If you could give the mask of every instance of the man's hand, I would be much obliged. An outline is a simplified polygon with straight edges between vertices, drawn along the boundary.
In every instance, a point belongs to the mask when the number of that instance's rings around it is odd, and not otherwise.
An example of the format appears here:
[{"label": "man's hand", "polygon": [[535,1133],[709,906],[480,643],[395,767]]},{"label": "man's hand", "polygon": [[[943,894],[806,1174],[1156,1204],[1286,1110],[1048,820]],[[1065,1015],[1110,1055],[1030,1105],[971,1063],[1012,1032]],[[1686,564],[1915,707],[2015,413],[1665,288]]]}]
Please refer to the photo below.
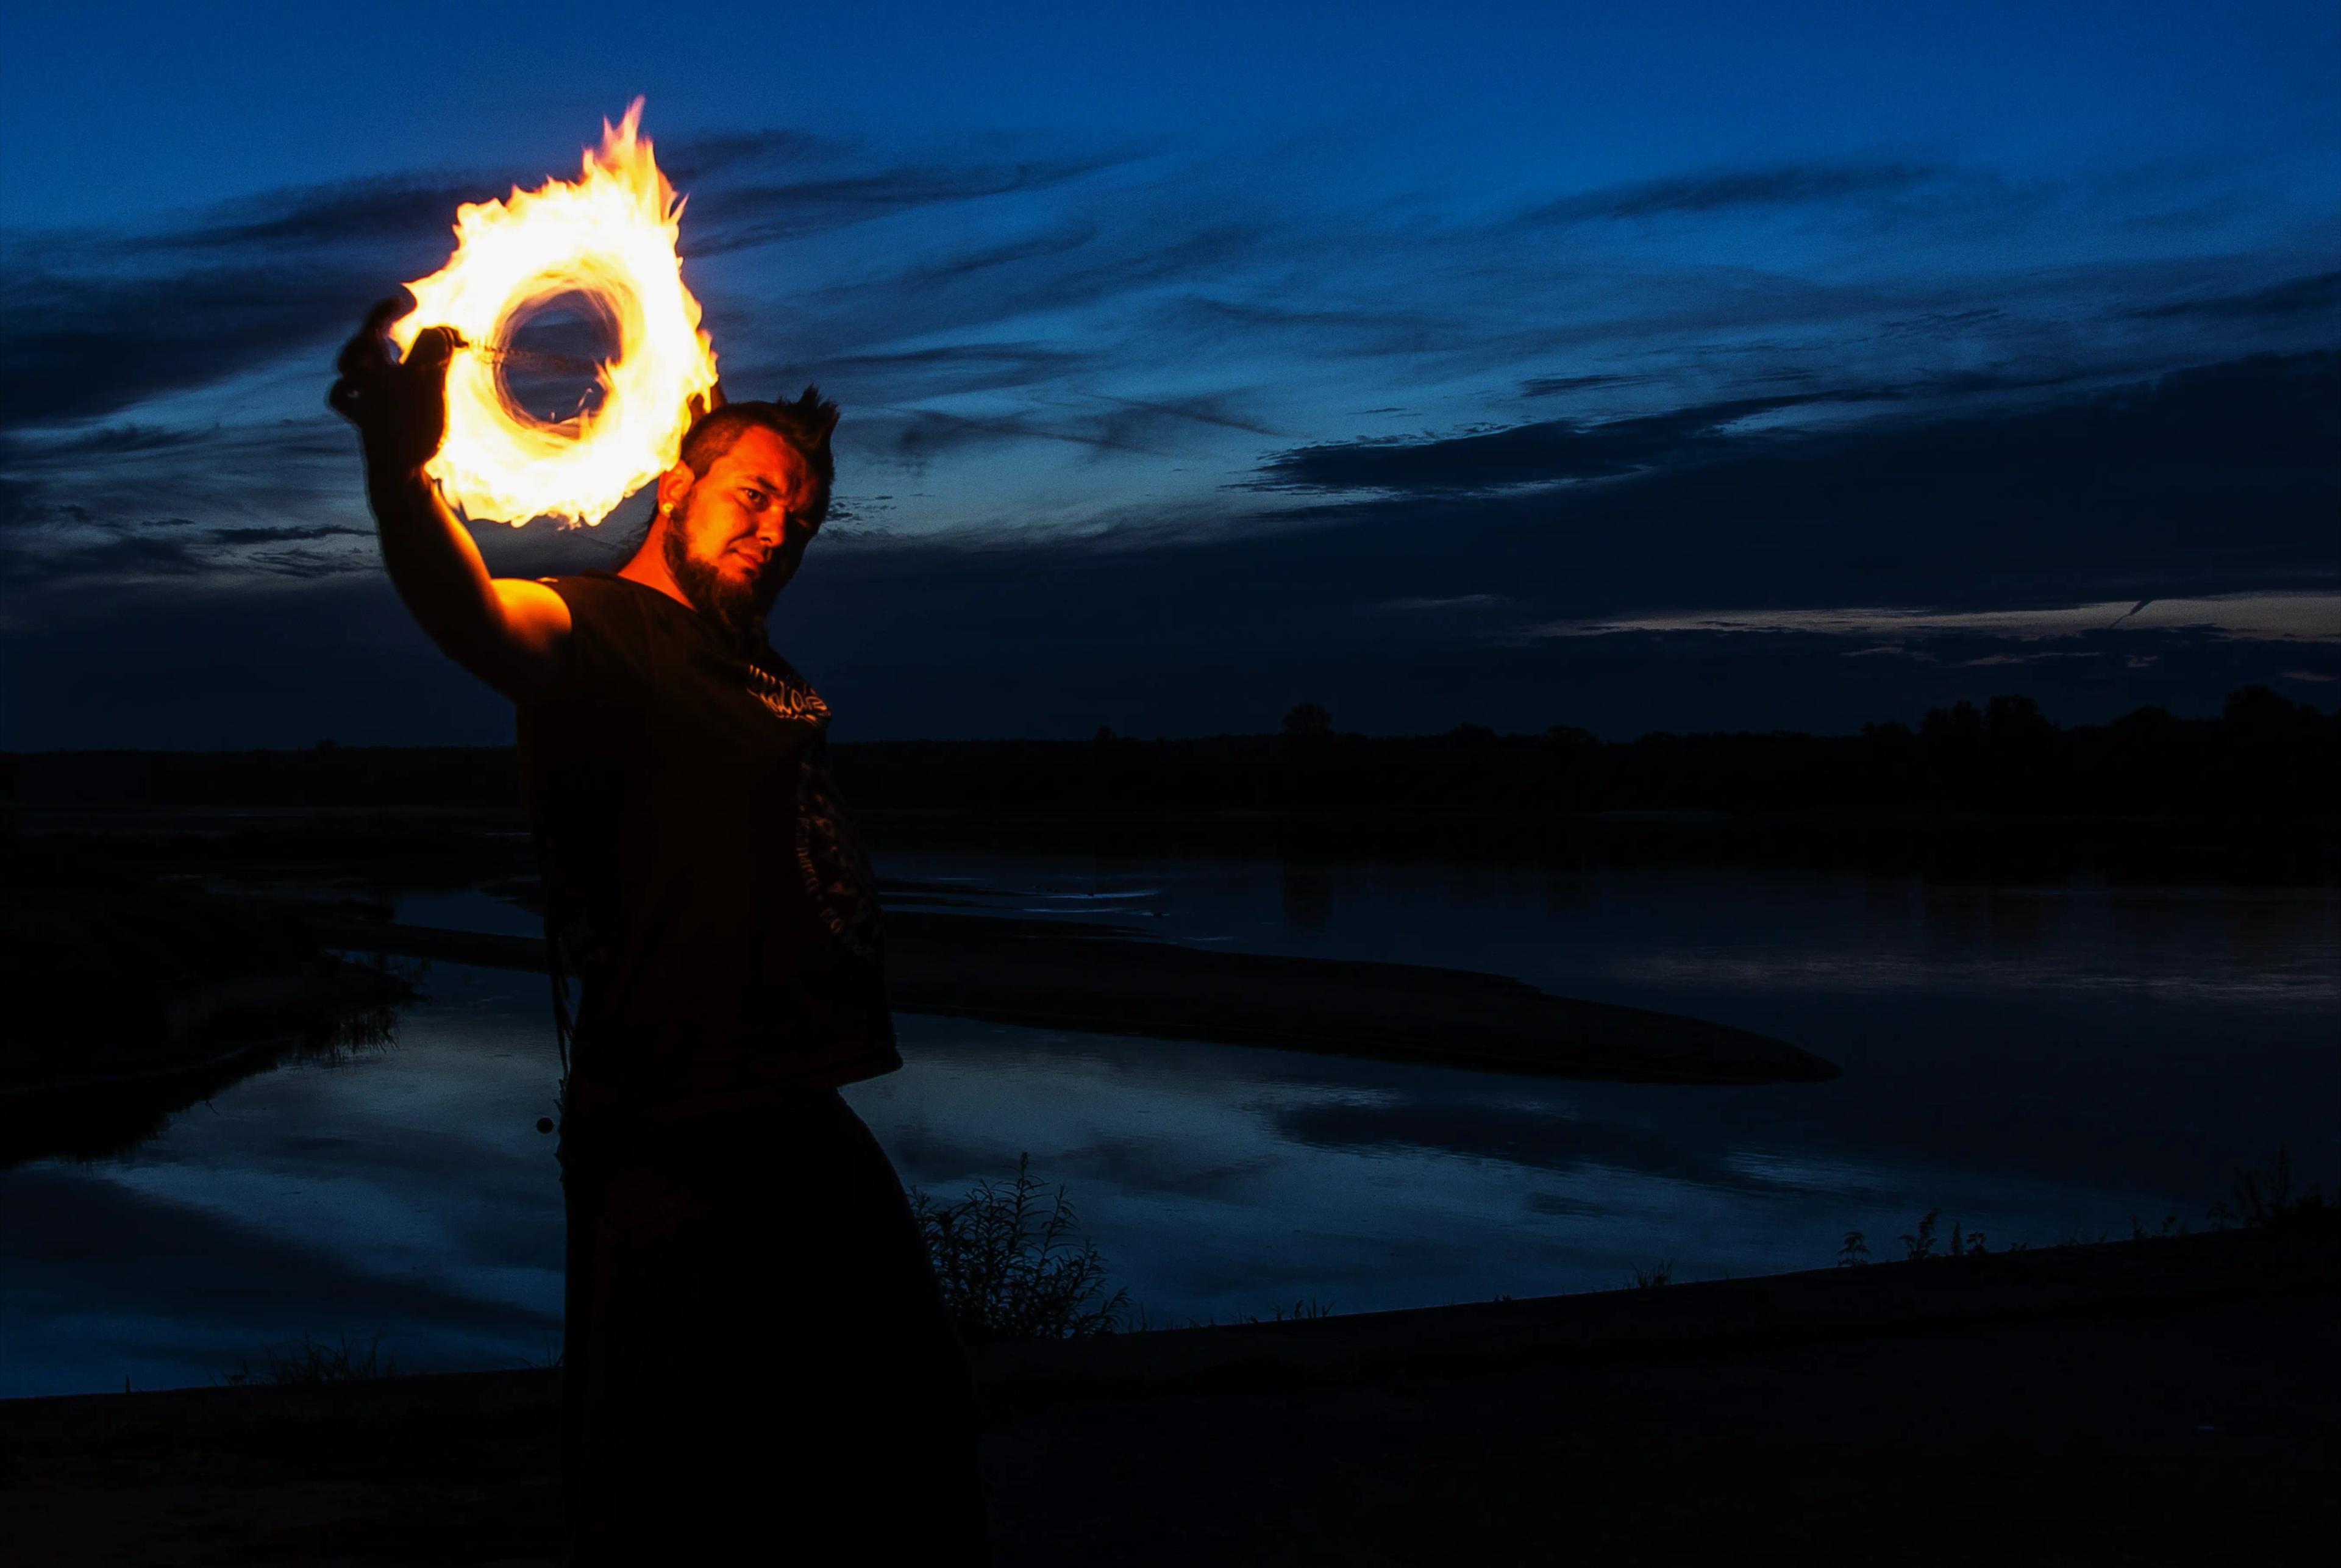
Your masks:
[{"label": "man's hand", "polygon": [[393,298],[378,302],[336,359],[338,377],[328,394],[328,404],[359,427],[371,483],[396,481],[418,473],[437,451],[446,433],[445,379],[449,359],[463,341],[449,327],[424,329],[403,360],[391,362],[384,329],[412,308]]},{"label": "man's hand", "polygon": [[378,303],[340,355],[328,404],[359,428],[364,446],[369,496],[385,567],[399,594],[426,634],[451,657],[507,695],[524,702],[547,695],[555,688],[571,622],[566,601],[539,581],[492,578],[470,532],[421,474],[446,433],[445,379],[449,358],[462,340],[448,328],[425,329],[402,362],[391,362],[383,329],[408,309],[393,299]]}]

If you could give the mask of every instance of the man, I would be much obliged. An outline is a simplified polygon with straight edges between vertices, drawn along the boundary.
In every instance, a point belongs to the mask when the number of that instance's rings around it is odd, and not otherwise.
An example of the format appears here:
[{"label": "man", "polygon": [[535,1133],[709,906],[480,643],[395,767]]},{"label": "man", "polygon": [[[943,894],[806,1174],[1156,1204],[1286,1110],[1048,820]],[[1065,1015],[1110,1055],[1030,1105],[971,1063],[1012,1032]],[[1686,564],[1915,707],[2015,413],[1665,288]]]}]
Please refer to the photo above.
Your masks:
[{"label": "man", "polygon": [[[733,403],[700,413],[658,487],[642,544],[618,572],[525,581],[491,577],[473,541],[421,472],[443,438],[450,333],[426,330],[403,362],[390,359],[382,331],[401,307],[385,300],[343,351],[330,404],[358,425],[385,569],[415,619],[444,653],[516,703],[523,774],[543,864],[548,931],[570,1059],[559,1147],[568,1213],[563,1467],[576,1563],[729,1562],[747,1555],[968,1563],[986,1557],[970,1381],[899,1179],[837,1087],[899,1067],[884,997],[875,894],[822,763],[828,708],[767,643],[762,622],[829,508],[836,408],[810,389],[795,403]],[[583,983],[573,1032],[566,1022],[564,969]]]}]

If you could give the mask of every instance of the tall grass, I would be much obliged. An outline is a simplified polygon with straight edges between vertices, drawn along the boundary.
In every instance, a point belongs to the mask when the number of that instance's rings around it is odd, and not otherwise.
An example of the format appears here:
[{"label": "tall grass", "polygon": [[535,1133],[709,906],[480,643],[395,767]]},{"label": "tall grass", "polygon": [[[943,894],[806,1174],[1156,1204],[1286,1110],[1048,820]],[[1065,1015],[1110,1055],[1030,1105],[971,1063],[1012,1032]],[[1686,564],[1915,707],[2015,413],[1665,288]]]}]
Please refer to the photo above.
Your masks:
[{"label": "tall grass", "polygon": [[218,1381],[228,1385],[309,1385],[370,1381],[399,1375],[396,1359],[379,1354],[380,1333],[364,1339],[345,1333],[331,1343],[307,1336],[262,1347],[262,1363],[256,1369],[247,1358],[236,1370],[222,1375]]},{"label": "tall grass", "polygon": [[2266,1167],[2236,1168],[2231,1193],[2233,1204],[2222,1200],[2209,1211],[2208,1219],[2216,1228],[2331,1228],[2341,1222],[2341,1194],[2329,1201],[2319,1183],[2312,1183],[2304,1190],[2297,1189],[2289,1145],[2280,1145],[2273,1161]]},{"label": "tall grass", "polygon": [[[2212,1229],[2328,1229],[2341,1227],[2341,1193],[2328,1198],[2320,1183],[2299,1184],[2288,1145],[2280,1145],[2273,1160],[2264,1166],[2236,1168],[2229,1199],[2216,1203],[2207,1213]],[[1909,1262],[1975,1256],[1989,1252],[1983,1232],[1965,1233],[1954,1223],[1947,1242],[1937,1232],[1942,1211],[1936,1207],[1920,1217],[1913,1232],[1899,1236]],[[2133,1214],[2129,1239],[2136,1242],[2188,1235],[2189,1225],[2172,1213],[2152,1229]],[[1860,1266],[1870,1262],[1870,1251],[1862,1230],[1848,1230],[1836,1260],[1840,1267]],[[2088,1244],[2085,1234],[2073,1231],[2059,1244],[2067,1247]],[[2004,1245],[2002,1252],[2028,1250],[2027,1243]],[[2112,1241],[2111,1233],[2099,1233],[2098,1243]]]}]

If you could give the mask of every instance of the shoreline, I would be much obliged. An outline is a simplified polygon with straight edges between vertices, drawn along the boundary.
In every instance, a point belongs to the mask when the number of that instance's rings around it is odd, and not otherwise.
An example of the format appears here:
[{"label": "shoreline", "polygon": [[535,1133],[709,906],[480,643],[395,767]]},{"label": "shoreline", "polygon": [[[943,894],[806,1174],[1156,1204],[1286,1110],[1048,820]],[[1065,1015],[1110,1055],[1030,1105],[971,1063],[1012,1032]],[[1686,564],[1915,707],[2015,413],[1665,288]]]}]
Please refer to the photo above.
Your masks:
[{"label": "shoreline", "polygon": [[[1559,1078],[1696,1084],[1821,1083],[1838,1076],[1836,1065],[1786,1042],[1691,1017],[1550,995],[1521,982],[1477,972],[1413,965],[1212,951],[1106,934],[1061,923],[915,912],[888,915],[889,994],[893,1010],[1041,1028],[1257,1046]],[[339,921],[316,925],[329,945],[542,974],[546,963],[543,939],[411,925]]]},{"label": "shoreline", "polygon": [[[1859,869],[1877,873],[2018,878],[2100,875],[2123,880],[2329,887],[2341,883],[2341,814],[2286,812],[2119,813],[1656,808],[1567,812],[1228,808],[982,809],[862,805],[852,815],[876,854],[937,850],[1280,860],[1336,864],[1524,862],[1550,866],[1679,864]],[[228,871],[238,860],[299,861],[316,872],[428,868],[458,881],[533,865],[528,825],[516,799],[502,804],[134,802],[22,799],[9,809],[25,839],[78,839],[111,853],[136,850]]]},{"label": "shoreline", "polygon": [[[2329,1228],[2242,1231],[1341,1317],[973,1347],[985,1410],[987,1483],[1001,1563],[1540,1562],[1562,1517],[1574,1545],[1657,1553],[1798,1549],[1818,1561],[1872,1562],[1890,1540],[1908,1560],[1950,1561],[1987,1543],[2012,1561],[2127,1562],[2196,1542],[2214,1551],[2240,1527],[2266,1552],[2330,1538],[2341,1369],[2341,1235]],[[0,1510],[37,1562],[552,1562],[557,1546],[557,1369],[422,1375],[305,1387],[219,1387],[0,1401]],[[1915,1510],[1931,1521],[1921,1552],[1901,1535]]]}]

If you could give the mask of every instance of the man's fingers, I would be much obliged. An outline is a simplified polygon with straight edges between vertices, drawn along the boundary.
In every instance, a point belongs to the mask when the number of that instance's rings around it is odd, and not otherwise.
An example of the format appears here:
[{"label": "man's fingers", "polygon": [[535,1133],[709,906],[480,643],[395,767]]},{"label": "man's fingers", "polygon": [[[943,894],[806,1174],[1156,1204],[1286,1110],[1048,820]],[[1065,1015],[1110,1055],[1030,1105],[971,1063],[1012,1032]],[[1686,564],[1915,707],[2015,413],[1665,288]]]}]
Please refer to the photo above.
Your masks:
[{"label": "man's fingers", "polygon": [[383,307],[391,302],[382,302],[371,311],[359,329],[344,345],[336,358],[336,371],[344,377],[358,375],[378,369],[387,364],[381,325],[388,319]]},{"label": "man's fingers", "polygon": [[335,366],[338,375],[344,377],[364,375],[386,363],[378,335],[363,331],[347,342],[337,355]]},{"label": "man's fingers", "polygon": [[369,310],[359,330],[346,343],[336,360],[336,370],[346,377],[387,365],[384,334],[388,324],[413,308],[394,295],[377,301]]},{"label": "man's fingers", "polygon": [[327,399],[329,406],[344,417],[355,421],[358,417],[360,395],[356,384],[348,378],[335,380],[329,390]]},{"label": "man's fingers", "polygon": [[456,348],[465,345],[463,337],[453,327],[436,326],[424,329],[418,336],[403,363],[433,369],[443,367]]}]

